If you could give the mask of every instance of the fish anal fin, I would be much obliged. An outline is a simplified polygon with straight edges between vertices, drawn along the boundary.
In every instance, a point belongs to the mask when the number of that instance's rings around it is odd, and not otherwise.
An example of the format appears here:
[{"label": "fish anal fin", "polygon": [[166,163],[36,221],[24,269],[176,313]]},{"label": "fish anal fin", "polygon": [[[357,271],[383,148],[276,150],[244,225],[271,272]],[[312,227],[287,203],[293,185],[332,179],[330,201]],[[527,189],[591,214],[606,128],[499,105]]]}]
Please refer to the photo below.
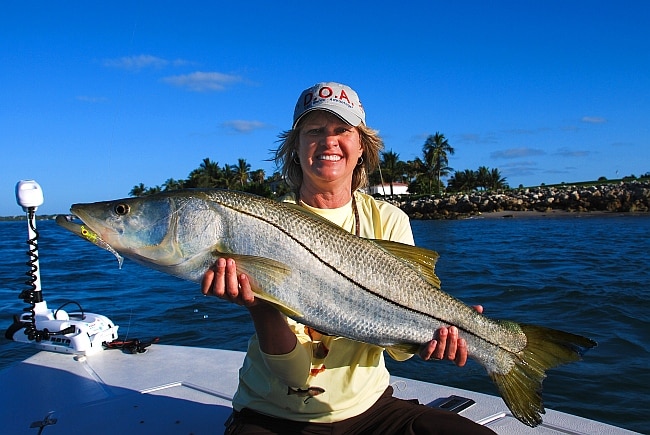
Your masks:
[{"label": "fish anal fin", "polygon": [[393,255],[403,260],[411,267],[420,273],[431,284],[437,288],[440,288],[440,281],[435,272],[435,265],[439,255],[437,252],[419,247],[392,241],[386,240],[370,240]]},{"label": "fish anal fin", "polygon": [[419,352],[420,345],[419,344],[411,343],[397,343],[399,344],[394,344],[386,347],[387,349],[391,349],[402,353],[409,354],[415,354]]}]

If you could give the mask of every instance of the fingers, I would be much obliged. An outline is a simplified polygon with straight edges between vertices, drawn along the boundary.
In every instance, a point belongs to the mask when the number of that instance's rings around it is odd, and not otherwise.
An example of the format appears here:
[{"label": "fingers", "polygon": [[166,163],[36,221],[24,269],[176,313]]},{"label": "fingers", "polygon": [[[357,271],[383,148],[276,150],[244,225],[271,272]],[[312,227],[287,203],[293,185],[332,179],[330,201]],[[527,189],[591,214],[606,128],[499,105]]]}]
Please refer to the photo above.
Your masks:
[{"label": "fingers", "polygon": [[420,347],[419,352],[420,357],[424,360],[434,359],[437,360],[441,360],[445,358],[445,351],[448,347],[448,342],[449,332],[448,328],[440,328],[437,332],[437,337],[428,342],[424,344]]},{"label": "fingers", "polygon": [[251,288],[249,278],[244,274],[239,275],[240,294],[240,298],[242,302],[242,305],[249,306],[256,304],[255,296]]},{"label": "fingers", "polygon": [[207,270],[203,277],[201,288],[204,295],[212,294],[212,295],[223,298],[225,294],[225,290],[226,286],[225,281],[226,259],[219,258],[213,267]]},{"label": "fingers", "polygon": [[[440,333],[445,329],[447,334],[439,334],[440,345],[436,351],[436,356],[440,359],[444,359],[445,357],[450,360],[455,360],[456,358],[458,338],[458,328],[452,326],[448,328],[441,328]],[[443,336],[447,338],[443,341]]]},{"label": "fingers", "polygon": [[[225,262],[225,266],[223,269],[223,277],[225,284],[225,296],[231,300],[235,300],[238,298],[240,291],[235,261],[231,259],[227,259]],[[220,283],[221,277],[221,271],[222,269],[218,263],[217,272],[217,278]],[[219,259],[219,263],[220,261],[223,259]]]},{"label": "fingers", "polygon": [[448,328],[440,328],[437,332],[437,338],[421,346],[419,354],[423,360],[435,359],[438,360],[447,359],[452,361],[461,368],[466,364],[468,355],[467,342],[463,338],[459,338],[458,328],[452,326]]},{"label": "fingers", "polygon": [[454,360],[456,356],[458,335],[458,331],[456,327],[452,326],[448,328],[440,328],[437,332],[437,340],[432,340],[437,343],[437,345],[431,355],[431,358],[439,360],[446,359]]},{"label": "fingers", "polygon": [[424,344],[420,347],[419,354],[422,359],[426,361],[432,358],[438,342],[434,339]]},{"label": "fingers", "polygon": [[202,279],[201,286],[201,290],[204,295],[212,294],[219,297],[223,296],[224,285],[219,285],[222,283],[225,269],[225,259],[219,258],[213,267],[206,271]]},{"label": "fingers", "polygon": [[[468,350],[466,340],[458,336],[458,329],[452,326],[448,328],[441,328],[438,333],[441,344],[434,353],[436,359],[441,359],[446,358],[453,361],[458,367],[462,367],[466,364],[468,356]],[[478,313],[483,314],[483,305],[476,305],[473,307]],[[446,340],[442,340],[444,336]]]},{"label": "fingers", "polygon": [[205,295],[207,295],[212,292],[212,288],[215,274],[214,270],[210,269],[208,269],[205,273],[202,279],[201,284],[201,292]]},{"label": "fingers", "polygon": [[463,367],[466,363],[468,354],[466,341],[461,338],[457,340],[457,349],[456,356],[454,360],[455,364],[459,367]]},{"label": "fingers", "polygon": [[449,330],[448,328],[439,328],[437,336],[437,345],[434,352],[431,356],[434,359],[440,360],[444,359],[447,346],[448,342]]},{"label": "fingers", "polygon": [[243,274],[238,275],[236,264],[233,259],[229,259],[219,258],[213,267],[206,271],[202,279],[201,286],[201,290],[204,295],[213,295],[240,305],[249,306],[255,304],[255,298],[248,277]]}]

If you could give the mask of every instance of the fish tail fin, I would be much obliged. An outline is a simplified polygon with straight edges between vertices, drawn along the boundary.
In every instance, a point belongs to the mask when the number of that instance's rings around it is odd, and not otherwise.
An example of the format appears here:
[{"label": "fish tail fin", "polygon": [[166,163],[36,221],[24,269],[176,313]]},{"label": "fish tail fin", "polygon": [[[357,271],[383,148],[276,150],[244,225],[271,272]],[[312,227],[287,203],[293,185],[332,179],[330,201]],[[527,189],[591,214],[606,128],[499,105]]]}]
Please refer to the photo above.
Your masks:
[{"label": "fish tail fin", "polygon": [[514,365],[507,374],[492,372],[490,376],[497,386],[504,401],[515,417],[526,425],[534,427],[542,422],[541,414],[545,414],[541,392],[546,370],[559,365],[580,360],[583,353],[598,344],[588,338],[562,331],[532,325],[520,324],[521,329],[527,337],[527,344],[524,349],[516,354],[511,354],[514,361]]}]

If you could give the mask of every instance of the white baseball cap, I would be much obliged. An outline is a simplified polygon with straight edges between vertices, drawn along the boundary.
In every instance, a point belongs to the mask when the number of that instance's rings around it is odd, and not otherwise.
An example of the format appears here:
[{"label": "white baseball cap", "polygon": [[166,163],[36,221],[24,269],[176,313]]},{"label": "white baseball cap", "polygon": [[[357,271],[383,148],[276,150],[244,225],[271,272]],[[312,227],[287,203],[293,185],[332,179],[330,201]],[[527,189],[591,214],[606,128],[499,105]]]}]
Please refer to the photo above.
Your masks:
[{"label": "white baseball cap", "polygon": [[296,104],[294,112],[292,129],[295,128],[298,123],[303,116],[308,113],[315,110],[323,110],[328,111],[336,115],[347,123],[353,126],[357,126],[361,124],[365,124],[365,113],[362,105],[356,92],[348,86],[334,82],[323,82],[318,83],[302,92]]}]

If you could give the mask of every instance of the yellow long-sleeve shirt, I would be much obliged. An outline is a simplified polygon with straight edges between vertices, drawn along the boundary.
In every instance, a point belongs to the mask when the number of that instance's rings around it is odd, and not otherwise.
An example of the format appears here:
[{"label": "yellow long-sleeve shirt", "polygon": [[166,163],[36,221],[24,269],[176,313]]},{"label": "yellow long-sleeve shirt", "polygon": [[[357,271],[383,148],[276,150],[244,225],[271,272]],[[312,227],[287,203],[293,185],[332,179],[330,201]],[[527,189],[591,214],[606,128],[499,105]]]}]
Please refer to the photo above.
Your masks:
[{"label": "yellow long-sleeve shirt", "polygon": [[[233,399],[234,410],[247,408],[269,415],[292,420],[328,423],[343,420],[360,414],[368,409],[388,387],[389,375],[385,365],[382,347],[358,342],[341,337],[323,336],[312,329],[289,319],[288,323],[298,338],[298,344],[290,353],[281,355],[265,355],[260,349],[256,334],[250,339],[247,354],[240,372],[239,387]],[[408,216],[398,208],[388,203],[376,200],[368,195],[356,192],[355,197],[360,222],[360,237],[390,240],[410,244],[414,243]],[[351,204],[335,209],[316,209],[303,204],[303,206],[349,231],[354,233],[355,219]],[[388,349],[390,356],[398,360],[408,359],[411,355]],[[284,201],[295,202],[294,196],[288,196]]]}]

